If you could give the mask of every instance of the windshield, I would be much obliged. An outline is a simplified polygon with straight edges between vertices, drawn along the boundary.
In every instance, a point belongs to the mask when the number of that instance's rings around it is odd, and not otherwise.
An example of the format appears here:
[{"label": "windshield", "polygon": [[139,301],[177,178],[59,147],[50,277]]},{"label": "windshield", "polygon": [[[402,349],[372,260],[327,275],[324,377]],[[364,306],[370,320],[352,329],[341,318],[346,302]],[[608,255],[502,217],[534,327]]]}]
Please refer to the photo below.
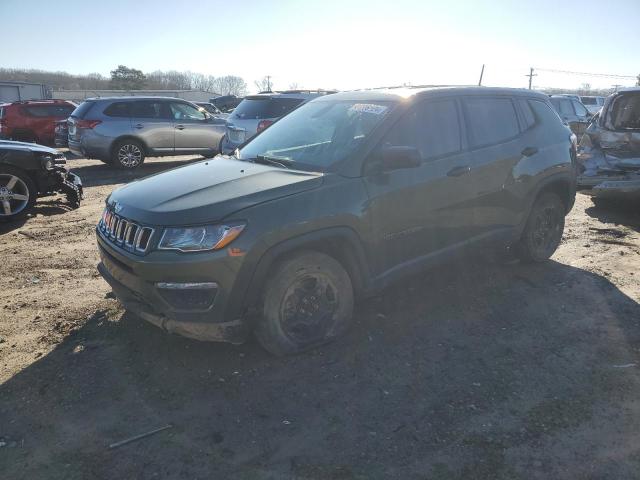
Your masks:
[{"label": "windshield", "polygon": [[393,102],[343,101],[318,101],[305,104],[270,127],[240,150],[239,158],[248,160],[265,157],[292,163],[295,168],[308,168],[322,170],[332,164],[344,159],[358,148],[378,124],[386,117],[392,106]]},{"label": "windshield", "polygon": [[243,100],[234,110],[233,115],[240,119],[266,119],[282,117],[294,109],[305,100],[298,98],[257,97],[250,97]]}]

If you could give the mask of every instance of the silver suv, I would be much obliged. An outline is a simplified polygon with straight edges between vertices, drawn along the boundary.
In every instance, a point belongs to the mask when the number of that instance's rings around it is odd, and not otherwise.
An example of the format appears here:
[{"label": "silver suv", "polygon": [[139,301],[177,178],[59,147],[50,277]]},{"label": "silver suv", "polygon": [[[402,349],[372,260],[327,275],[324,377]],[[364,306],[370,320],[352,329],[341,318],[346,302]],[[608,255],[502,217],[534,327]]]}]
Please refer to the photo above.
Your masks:
[{"label": "silver suv", "polygon": [[242,144],[299,106],[320,96],[335,93],[335,91],[315,90],[290,90],[258,94],[245,97],[227,118],[227,124],[226,133],[220,142],[220,151],[225,154],[230,154]]},{"label": "silver suv", "polygon": [[215,156],[219,151],[220,141],[225,131],[225,120],[211,116],[202,107],[178,98],[156,97],[114,97],[88,99],[75,109],[68,120],[68,131],[69,149],[75,154],[98,159],[122,168],[129,169],[135,168],[142,164],[146,156],[201,154],[207,157]]}]

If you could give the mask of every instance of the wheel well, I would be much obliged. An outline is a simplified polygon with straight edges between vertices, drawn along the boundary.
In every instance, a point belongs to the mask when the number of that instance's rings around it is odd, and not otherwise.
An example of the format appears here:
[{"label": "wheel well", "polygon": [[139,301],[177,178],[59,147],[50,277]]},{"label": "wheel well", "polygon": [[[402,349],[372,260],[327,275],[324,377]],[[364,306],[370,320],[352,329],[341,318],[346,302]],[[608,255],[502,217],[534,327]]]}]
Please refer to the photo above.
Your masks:
[{"label": "wheel well", "polygon": [[550,192],[554,193],[558,195],[562,201],[565,207],[565,211],[568,212],[570,209],[572,204],[571,199],[571,188],[569,182],[565,180],[556,180],[544,186],[538,193],[538,197],[546,192]]},{"label": "wheel well", "polygon": [[264,284],[275,267],[285,259],[304,251],[310,250],[325,253],[338,261],[346,270],[351,280],[355,295],[358,296],[366,290],[367,282],[366,266],[360,250],[351,240],[344,236],[339,235],[326,237],[326,236],[296,244],[293,248],[276,249],[275,253],[272,257],[268,251],[259,263],[249,290],[249,298],[244,300],[247,307],[254,307],[259,301]]},{"label": "wheel well", "polygon": [[113,156],[116,146],[121,142],[125,140],[132,140],[140,144],[143,148],[145,156],[149,155],[148,154],[148,147],[145,142],[138,138],[134,136],[130,135],[124,135],[114,140],[111,147],[111,155]]}]

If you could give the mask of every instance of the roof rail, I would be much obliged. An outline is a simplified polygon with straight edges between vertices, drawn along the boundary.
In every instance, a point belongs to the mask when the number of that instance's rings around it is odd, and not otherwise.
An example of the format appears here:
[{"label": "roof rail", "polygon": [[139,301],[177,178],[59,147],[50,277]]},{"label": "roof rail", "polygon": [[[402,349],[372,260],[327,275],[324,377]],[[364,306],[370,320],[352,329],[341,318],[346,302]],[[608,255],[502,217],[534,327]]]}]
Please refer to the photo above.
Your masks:
[{"label": "roof rail", "polygon": [[66,103],[70,102],[68,100],[60,99],[32,99],[30,100],[22,100],[11,102],[13,104],[19,104],[40,103],[49,103],[53,104],[60,103]]},{"label": "roof rail", "polygon": [[258,92],[258,94],[268,94],[272,93],[285,94],[296,94],[305,93],[309,94],[314,93],[321,93],[328,94],[337,93],[338,90],[314,89],[292,89],[288,90],[263,91]]}]

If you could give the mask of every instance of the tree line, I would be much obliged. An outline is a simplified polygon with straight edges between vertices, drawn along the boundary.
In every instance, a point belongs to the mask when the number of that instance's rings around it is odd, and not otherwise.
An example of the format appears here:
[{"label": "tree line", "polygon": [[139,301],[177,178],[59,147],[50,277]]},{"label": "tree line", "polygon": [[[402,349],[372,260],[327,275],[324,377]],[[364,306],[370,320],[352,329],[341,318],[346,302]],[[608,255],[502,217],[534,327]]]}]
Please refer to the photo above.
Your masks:
[{"label": "tree line", "polygon": [[185,90],[194,89],[224,95],[244,96],[247,92],[247,83],[241,77],[230,75],[218,77],[190,71],[156,71],[144,73],[140,70],[120,65],[112,71],[109,78],[99,73],[91,73],[87,75],[75,75],[60,71],[54,72],[36,69],[22,69],[0,68],[0,81],[17,81],[39,83],[49,86],[53,91],[62,90],[92,90],[113,89],[138,90],[142,89],[159,90]]}]

